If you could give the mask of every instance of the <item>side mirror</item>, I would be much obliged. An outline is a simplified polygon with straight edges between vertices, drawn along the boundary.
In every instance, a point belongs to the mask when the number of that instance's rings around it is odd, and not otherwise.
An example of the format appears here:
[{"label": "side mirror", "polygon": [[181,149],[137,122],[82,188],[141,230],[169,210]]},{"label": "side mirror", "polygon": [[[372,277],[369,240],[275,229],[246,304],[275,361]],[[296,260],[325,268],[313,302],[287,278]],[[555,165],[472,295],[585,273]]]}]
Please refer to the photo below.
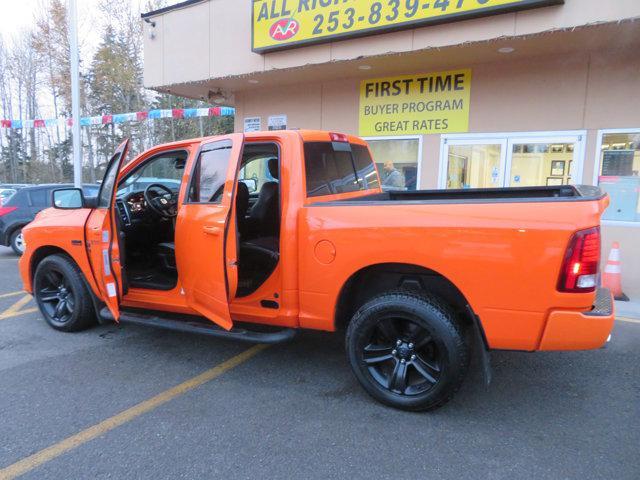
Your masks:
[{"label": "side mirror", "polygon": [[79,209],[84,207],[85,203],[84,196],[82,190],[78,188],[66,188],[52,191],[52,204],[54,208],[61,209]]},{"label": "side mirror", "polygon": [[245,178],[247,179],[243,179],[239,180],[246,184],[250,193],[253,193],[257,191],[257,180],[254,178]]}]

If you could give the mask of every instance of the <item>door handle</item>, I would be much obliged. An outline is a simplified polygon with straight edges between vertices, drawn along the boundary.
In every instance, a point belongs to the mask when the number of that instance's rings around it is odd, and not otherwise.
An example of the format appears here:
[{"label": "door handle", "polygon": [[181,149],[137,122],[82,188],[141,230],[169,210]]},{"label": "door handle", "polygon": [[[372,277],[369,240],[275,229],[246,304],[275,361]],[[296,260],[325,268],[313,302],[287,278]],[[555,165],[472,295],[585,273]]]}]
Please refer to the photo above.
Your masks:
[{"label": "door handle", "polygon": [[221,227],[215,226],[204,226],[203,229],[204,233],[211,235],[220,235],[222,231]]}]

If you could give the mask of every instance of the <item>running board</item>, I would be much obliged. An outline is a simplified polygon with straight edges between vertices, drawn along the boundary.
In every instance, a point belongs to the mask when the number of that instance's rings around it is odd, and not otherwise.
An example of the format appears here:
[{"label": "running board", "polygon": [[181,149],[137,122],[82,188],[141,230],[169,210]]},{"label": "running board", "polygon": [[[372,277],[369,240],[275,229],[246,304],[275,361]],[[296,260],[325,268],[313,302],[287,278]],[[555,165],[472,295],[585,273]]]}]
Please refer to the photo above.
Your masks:
[{"label": "running board", "polygon": [[[176,317],[184,320],[162,317],[157,315],[126,311],[121,311],[119,322],[124,323],[151,327],[223,338],[252,343],[274,344],[289,341],[296,335],[297,330],[288,328],[275,331],[263,332],[234,327],[229,331],[223,329],[214,324],[207,321],[197,321],[190,316]],[[103,320],[114,321],[113,314],[105,307],[100,310],[100,316]]]}]

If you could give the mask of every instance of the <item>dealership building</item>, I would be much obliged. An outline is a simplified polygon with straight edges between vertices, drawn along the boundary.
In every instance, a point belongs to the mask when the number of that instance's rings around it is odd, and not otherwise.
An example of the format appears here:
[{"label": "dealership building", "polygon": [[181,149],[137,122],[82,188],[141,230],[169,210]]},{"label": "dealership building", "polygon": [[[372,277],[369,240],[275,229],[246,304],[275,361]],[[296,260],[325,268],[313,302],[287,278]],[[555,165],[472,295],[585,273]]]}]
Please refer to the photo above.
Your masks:
[{"label": "dealership building", "polygon": [[192,0],[144,14],[144,83],[151,89],[236,107],[235,131],[282,129],[322,129],[359,135],[368,140],[383,177],[385,162],[398,172],[403,190],[581,184],[599,185],[611,195],[611,204],[603,218],[603,262],[614,242],[620,243],[623,291],[635,301],[640,298],[640,0]]}]

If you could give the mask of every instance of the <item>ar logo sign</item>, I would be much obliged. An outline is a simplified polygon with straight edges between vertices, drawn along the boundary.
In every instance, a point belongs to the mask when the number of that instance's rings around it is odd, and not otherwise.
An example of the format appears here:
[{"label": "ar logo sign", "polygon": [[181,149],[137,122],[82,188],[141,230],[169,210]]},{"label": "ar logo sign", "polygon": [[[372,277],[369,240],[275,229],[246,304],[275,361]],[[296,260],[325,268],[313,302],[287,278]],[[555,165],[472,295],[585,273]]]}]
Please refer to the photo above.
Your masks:
[{"label": "ar logo sign", "polygon": [[295,20],[291,18],[286,18],[276,21],[270,28],[269,33],[272,39],[278,41],[282,41],[287,40],[293,37],[298,33],[299,29],[299,23]]}]

